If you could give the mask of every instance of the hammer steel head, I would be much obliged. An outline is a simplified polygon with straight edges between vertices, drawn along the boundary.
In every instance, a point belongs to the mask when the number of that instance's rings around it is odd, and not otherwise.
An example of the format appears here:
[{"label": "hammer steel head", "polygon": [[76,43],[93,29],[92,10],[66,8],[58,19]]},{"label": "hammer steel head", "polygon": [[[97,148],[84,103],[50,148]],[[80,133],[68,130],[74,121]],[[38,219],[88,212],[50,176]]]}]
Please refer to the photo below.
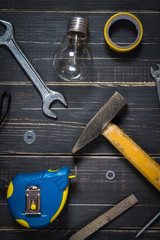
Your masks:
[{"label": "hammer steel head", "polygon": [[87,125],[77,142],[72,150],[72,153],[75,153],[80,149],[90,142],[100,134],[112,119],[113,119],[123,106],[127,104],[127,100],[121,96],[118,92],[115,92],[113,95],[106,103],[97,113],[91,120]]}]

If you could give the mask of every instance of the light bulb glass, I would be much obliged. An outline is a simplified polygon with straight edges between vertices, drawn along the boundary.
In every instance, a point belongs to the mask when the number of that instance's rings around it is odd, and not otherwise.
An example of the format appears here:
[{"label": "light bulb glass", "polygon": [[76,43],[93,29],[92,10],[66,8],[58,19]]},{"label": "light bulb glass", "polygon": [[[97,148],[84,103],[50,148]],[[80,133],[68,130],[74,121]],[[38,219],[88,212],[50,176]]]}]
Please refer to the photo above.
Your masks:
[{"label": "light bulb glass", "polygon": [[57,50],[54,56],[53,63],[55,70],[58,76],[62,79],[68,81],[77,81],[82,80],[87,77],[87,76],[92,65],[92,56],[88,48],[87,47],[87,35],[85,31],[84,32],[72,31],[72,29],[70,29],[65,36],[61,44]]}]

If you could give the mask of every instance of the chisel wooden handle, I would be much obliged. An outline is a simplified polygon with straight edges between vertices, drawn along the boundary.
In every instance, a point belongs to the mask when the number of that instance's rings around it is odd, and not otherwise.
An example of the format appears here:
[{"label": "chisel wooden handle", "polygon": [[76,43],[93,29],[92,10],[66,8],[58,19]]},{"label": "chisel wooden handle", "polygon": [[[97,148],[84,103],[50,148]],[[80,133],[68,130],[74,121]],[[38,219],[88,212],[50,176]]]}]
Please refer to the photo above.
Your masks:
[{"label": "chisel wooden handle", "polygon": [[129,162],[141,172],[145,178],[147,178],[150,183],[153,184],[160,192],[160,165],[156,162],[145,152],[128,136],[122,131],[119,127],[112,123],[109,123],[105,129],[103,130],[102,135],[110,141],[125,157],[125,158],[129,160]]},{"label": "chisel wooden handle", "polygon": [[112,220],[117,217],[124,212],[137,203],[138,201],[134,194],[132,194],[117,204],[106,212],[101,215],[97,218],[84,227],[69,238],[69,240],[83,240],[85,239],[103,226],[108,223]]}]

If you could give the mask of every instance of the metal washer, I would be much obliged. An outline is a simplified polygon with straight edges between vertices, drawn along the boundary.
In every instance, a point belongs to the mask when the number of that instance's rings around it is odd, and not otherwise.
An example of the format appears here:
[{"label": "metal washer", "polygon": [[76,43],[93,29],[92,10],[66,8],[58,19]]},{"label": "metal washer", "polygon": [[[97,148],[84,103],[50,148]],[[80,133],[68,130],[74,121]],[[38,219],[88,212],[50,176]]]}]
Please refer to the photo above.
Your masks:
[{"label": "metal washer", "polygon": [[26,132],[25,132],[23,137],[24,141],[28,144],[32,144],[36,139],[36,134],[32,131],[28,131]]},{"label": "metal washer", "polygon": [[110,181],[114,179],[115,177],[115,172],[111,170],[108,170],[106,173],[106,178]]}]

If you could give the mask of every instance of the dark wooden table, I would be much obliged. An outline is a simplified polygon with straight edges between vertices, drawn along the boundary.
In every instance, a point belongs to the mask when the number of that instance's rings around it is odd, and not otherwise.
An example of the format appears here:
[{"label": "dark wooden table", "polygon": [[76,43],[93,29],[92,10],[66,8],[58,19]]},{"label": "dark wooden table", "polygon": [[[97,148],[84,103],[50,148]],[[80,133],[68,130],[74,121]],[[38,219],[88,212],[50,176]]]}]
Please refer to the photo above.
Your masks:
[{"label": "dark wooden table", "polygon": [[[60,217],[46,229],[36,230],[25,229],[16,223],[9,212],[6,199],[6,192],[2,183],[0,194],[0,239],[6,240],[13,239],[19,240],[32,239],[52,239],[56,240],[68,239],[71,235],[124,198],[134,192],[140,202],[135,206],[88,238],[93,240],[112,239],[134,239],[136,234],[160,209],[159,192],[101,135],[74,156],[70,152],[85,126],[93,115],[99,110],[115,91],[119,91],[128,101],[128,106],[123,109],[114,120],[126,133],[160,164],[160,112],[155,83],[150,74],[150,66],[156,67],[160,60],[160,4],[158,0],[130,1],[121,0],[115,1],[108,0],[76,1],[72,0],[64,1],[38,0],[18,1],[0,0],[0,18],[13,24],[15,32],[15,39],[44,81],[50,88],[63,93],[68,103],[68,108],[64,108],[61,104],[57,103],[52,107],[58,116],[58,120],[53,120],[44,116],[42,112],[42,102],[39,94],[9,51],[3,47],[0,48],[0,95],[5,91],[9,91],[12,97],[12,101],[9,115],[6,124],[0,128],[0,175],[2,179],[8,182],[18,173],[28,173],[50,169],[57,169],[63,166],[70,166],[72,174],[77,167],[77,178],[70,180],[70,190],[67,204]],[[53,55],[64,36],[69,18],[77,15],[89,19],[89,34],[88,43],[93,56],[93,67],[88,78],[81,82],[66,82],[58,79],[52,65]],[[109,49],[104,39],[103,32],[104,26],[109,17],[120,11],[127,11],[136,15],[142,23],[144,30],[142,42],[135,50],[126,54],[117,53]],[[160,218],[147,230],[141,239],[160,240]],[[28,130],[34,131],[37,137],[35,142],[29,145],[24,142],[23,135]],[[108,181],[105,176],[106,170],[113,170],[116,175],[114,181]],[[124,41],[123,32],[113,34],[114,39],[118,42]],[[133,31],[126,34],[125,42],[133,42]]]}]

